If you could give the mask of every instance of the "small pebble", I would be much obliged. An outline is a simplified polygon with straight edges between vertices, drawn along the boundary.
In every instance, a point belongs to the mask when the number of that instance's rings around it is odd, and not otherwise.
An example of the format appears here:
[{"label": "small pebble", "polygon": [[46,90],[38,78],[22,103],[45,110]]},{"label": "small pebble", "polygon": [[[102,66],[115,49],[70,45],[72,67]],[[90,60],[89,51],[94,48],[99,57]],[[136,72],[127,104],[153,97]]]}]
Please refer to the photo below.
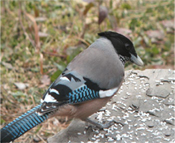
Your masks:
[{"label": "small pebble", "polygon": [[35,142],[40,142],[42,140],[40,138],[36,137],[34,137],[33,140]]}]

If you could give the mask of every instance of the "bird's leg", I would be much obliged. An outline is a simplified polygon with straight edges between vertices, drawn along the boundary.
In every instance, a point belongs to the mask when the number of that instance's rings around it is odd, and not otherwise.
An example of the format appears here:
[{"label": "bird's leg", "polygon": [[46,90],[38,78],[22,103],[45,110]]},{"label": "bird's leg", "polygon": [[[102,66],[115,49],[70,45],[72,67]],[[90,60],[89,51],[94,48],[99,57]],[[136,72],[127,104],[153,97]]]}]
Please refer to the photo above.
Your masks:
[{"label": "bird's leg", "polygon": [[123,125],[121,126],[125,125],[121,123],[114,120],[111,121],[105,124],[101,124],[94,121],[88,118],[87,117],[86,122],[88,122],[92,124],[101,129],[108,128],[114,124],[115,123]]}]

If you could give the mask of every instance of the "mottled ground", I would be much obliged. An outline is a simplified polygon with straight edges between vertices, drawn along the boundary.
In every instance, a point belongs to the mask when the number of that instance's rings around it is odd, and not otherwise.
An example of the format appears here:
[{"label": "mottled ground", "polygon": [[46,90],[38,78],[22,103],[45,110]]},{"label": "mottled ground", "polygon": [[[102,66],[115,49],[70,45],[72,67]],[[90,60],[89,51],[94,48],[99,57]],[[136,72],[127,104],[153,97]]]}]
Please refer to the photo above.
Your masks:
[{"label": "mottled ground", "polygon": [[92,115],[90,118],[100,123],[105,123],[114,120],[115,122],[111,127],[101,130],[89,124],[87,125],[85,122],[77,120],[72,121],[68,128],[63,130],[54,136],[48,139],[48,143],[57,142],[119,142],[123,143],[128,142],[153,142],[157,143],[164,142],[171,143],[175,142],[175,114],[174,116],[175,106],[174,94],[175,92],[175,71],[172,70],[162,69],[151,70],[137,71],[127,71],[125,75],[126,79],[118,93],[114,96],[110,102],[97,113]]}]

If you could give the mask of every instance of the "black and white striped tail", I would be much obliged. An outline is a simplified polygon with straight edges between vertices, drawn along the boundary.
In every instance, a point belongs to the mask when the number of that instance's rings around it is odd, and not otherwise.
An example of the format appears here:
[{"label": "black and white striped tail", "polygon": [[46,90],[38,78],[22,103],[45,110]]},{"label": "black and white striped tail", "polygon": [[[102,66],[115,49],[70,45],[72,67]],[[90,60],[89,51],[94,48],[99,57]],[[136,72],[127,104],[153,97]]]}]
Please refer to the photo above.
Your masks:
[{"label": "black and white striped tail", "polygon": [[0,130],[1,134],[1,137],[0,142],[9,142],[14,140],[22,135],[29,130],[33,128],[47,119],[49,115],[49,113],[47,113],[41,116],[39,116],[36,112],[41,106],[42,105],[38,105],[21,116],[17,118],[13,121],[5,126],[5,127]]}]

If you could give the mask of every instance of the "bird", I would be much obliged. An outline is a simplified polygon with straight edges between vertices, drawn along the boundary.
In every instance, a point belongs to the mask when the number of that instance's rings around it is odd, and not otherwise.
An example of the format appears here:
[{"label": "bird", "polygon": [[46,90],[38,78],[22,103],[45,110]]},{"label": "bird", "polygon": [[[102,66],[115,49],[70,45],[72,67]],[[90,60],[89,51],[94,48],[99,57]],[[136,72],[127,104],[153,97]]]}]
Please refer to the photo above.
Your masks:
[{"label": "bird", "polygon": [[[124,68],[127,61],[134,63],[139,66],[145,65],[141,59],[137,54],[134,46],[130,39],[123,35],[119,33],[111,31],[105,31],[98,33],[99,38],[86,49],[78,55],[70,62],[62,73],[49,87],[44,94],[40,104],[30,110],[14,120],[1,129],[1,142],[8,142],[13,141],[21,136],[26,132],[31,129],[40,124],[49,118],[56,116],[62,116],[67,117],[70,119],[76,118],[95,124],[96,122],[89,119],[88,117],[103,107],[117,92],[122,84],[124,80]],[[106,127],[102,125],[97,123],[97,126]]]}]

